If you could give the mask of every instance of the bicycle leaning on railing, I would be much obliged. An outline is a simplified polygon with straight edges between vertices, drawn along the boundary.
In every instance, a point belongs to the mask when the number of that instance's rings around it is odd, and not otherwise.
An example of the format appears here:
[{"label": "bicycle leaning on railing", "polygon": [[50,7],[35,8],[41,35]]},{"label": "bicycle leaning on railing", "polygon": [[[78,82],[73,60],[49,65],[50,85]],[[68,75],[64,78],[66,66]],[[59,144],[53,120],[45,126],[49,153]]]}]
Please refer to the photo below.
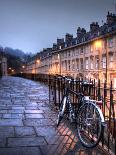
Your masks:
[{"label": "bicycle leaning on railing", "polygon": [[[77,133],[78,137],[81,142],[83,146],[90,148],[95,147],[99,142],[101,138],[102,133],[105,123],[105,121],[101,110],[97,104],[97,102],[102,102],[90,99],[90,96],[87,96],[82,93],[78,93],[72,90],[71,91],[70,84],[73,82],[71,81],[75,82],[70,78],[65,78],[66,81],[65,92],[61,102],[58,114],[57,123],[57,128],[65,115],[66,115],[71,122],[76,122],[77,129]],[[74,94],[77,96],[78,102],[78,106],[75,110],[73,105],[71,102],[70,93]],[[80,83],[86,86],[91,85],[91,83],[84,82]]]}]

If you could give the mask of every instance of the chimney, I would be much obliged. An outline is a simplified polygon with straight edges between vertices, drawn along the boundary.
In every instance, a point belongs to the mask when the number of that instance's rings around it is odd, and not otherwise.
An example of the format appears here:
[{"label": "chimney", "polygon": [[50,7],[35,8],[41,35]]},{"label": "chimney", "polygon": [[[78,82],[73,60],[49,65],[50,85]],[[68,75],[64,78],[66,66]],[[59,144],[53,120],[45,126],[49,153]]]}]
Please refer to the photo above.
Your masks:
[{"label": "chimney", "polygon": [[77,38],[80,42],[86,33],[86,30],[83,28],[78,27],[77,32]]},{"label": "chimney", "polygon": [[65,35],[65,42],[67,47],[71,46],[72,44],[73,39],[73,35],[72,35],[68,33]]},{"label": "chimney", "polygon": [[57,44],[55,43],[53,43],[53,48],[52,46],[53,51],[57,50]]},{"label": "chimney", "polygon": [[107,18],[107,23],[108,25],[112,25],[112,24],[116,23],[116,15],[111,13],[108,11]]},{"label": "chimney", "polygon": [[64,41],[64,38],[59,39],[58,37],[57,39],[57,48],[60,49],[64,48],[64,43],[65,45]]},{"label": "chimney", "polygon": [[90,25],[90,30],[92,33],[96,33],[94,32],[98,31],[99,27],[98,22],[92,22]]}]

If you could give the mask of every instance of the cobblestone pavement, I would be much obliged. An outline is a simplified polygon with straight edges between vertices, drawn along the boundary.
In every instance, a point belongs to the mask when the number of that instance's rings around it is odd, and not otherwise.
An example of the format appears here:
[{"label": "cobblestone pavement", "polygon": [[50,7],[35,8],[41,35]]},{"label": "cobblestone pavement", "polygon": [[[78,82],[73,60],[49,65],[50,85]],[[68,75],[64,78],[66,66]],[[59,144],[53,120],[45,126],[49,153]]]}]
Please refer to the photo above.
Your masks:
[{"label": "cobblestone pavement", "polygon": [[33,81],[15,77],[3,77],[0,81],[0,155],[65,155],[63,154],[72,155],[99,155],[103,154],[98,150],[94,149],[92,150],[88,150],[82,147],[76,136],[75,132],[70,129],[67,125],[63,123],[57,129],[55,122],[56,122],[57,114],[55,110],[49,105],[48,96],[49,98],[48,90],[47,86],[41,83]]}]

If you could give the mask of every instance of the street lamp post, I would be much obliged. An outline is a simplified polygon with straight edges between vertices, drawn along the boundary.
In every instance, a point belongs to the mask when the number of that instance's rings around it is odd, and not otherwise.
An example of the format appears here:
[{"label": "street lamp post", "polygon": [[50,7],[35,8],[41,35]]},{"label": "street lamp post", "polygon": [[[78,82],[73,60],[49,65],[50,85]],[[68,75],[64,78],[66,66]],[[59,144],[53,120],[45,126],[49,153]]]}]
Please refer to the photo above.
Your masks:
[{"label": "street lamp post", "polygon": [[37,66],[36,65],[40,63],[40,60],[39,59],[35,59],[35,74],[34,78],[36,81],[36,77],[37,71],[36,73]]}]

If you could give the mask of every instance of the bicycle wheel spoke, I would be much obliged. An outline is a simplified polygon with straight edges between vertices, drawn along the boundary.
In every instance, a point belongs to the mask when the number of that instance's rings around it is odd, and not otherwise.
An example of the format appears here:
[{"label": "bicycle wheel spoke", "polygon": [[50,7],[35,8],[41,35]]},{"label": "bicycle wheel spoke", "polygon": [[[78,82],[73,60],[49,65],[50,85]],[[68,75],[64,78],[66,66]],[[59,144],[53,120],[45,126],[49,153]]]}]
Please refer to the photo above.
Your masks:
[{"label": "bicycle wheel spoke", "polygon": [[82,107],[79,113],[78,119],[77,123],[78,121],[78,132],[79,138],[83,145],[87,147],[92,147],[96,145],[97,145],[98,142],[100,138],[101,134],[101,120],[100,115],[96,107],[92,104],[88,103],[83,106]]}]

